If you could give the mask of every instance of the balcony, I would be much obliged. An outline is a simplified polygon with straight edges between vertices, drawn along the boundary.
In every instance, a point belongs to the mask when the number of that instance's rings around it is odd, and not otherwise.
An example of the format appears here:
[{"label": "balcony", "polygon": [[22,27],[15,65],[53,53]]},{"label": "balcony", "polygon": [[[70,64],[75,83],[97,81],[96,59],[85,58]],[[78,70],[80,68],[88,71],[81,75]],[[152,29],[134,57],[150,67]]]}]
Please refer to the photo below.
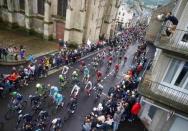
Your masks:
[{"label": "balcony", "polygon": [[138,90],[141,95],[154,101],[165,106],[167,106],[173,108],[173,110],[185,113],[188,113],[188,94],[185,93],[175,89],[169,87],[164,85],[157,82],[152,81],[147,78],[147,73],[145,76],[145,79],[140,83],[139,88]]},{"label": "balcony", "polygon": [[175,2],[176,4],[175,0],[171,0],[171,2],[166,5],[160,7],[155,10],[152,11],[152,14],[149,25],[147,28],[146,36],[145,37],[146,41],[153,43],[155,42],[156,38],[157,35],[160,30],[162,25],[160,24],[162,24],[161,21],[157,20],[157,16],[160,14],[164,14],[164,13],[172,11],[176,5]]},{"label": "balcony", "polygon": [[170,36],[167,36],[166,34],[166,30],[168,29],[172,29],[166,26],[162,26],[162,28],[157,36],[155,43],[154,43],[156,47],[164,50],[173,55],[177,55],[177,56],[179,55],[181,57],[186,57],[187,59],[188,55],[188,29],[187,31],[185,30],[177,29],[170,34]]}]

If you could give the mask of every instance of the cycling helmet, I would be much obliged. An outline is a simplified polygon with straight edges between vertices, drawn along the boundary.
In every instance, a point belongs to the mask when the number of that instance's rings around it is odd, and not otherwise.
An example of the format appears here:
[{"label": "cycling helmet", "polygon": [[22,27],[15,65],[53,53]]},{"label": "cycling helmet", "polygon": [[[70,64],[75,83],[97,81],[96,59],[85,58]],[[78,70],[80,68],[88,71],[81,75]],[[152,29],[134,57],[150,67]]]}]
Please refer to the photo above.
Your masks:
[{"label": "cycling helmet", "polygon": [[77,72],[75,71],[73,71],[73,74],[77,74]]},{"label": "cycling helmet", "polygon": [[11,92],[12,97],[13,96],[17,96],[18,93],[15,91],[13,92]]},{"label": "cycling helmet", "polygon": [[36,84],[36,88],[38,88],[42,86],[40,85],[42,84],[38,83]]},{"label": "cycling helmet", "polygon": [[60,78],[62,78],[64,76],[60,74],[59,77]]}]

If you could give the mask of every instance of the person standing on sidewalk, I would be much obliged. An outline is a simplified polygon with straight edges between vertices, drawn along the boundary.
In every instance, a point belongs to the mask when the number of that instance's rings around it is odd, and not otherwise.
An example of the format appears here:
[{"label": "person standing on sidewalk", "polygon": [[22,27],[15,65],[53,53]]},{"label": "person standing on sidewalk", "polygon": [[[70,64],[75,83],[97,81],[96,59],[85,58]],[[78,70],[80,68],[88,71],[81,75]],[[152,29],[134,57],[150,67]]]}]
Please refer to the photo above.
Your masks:
[{"label": "person standing on sidewalk", "polygon": [[118,105],[117,110],[114,115],[113,120],[114,121],[113,126],[113,131],[117,131],[121,120],[121,117],[124,112],[124,107],[123,106],[119,106]]}]

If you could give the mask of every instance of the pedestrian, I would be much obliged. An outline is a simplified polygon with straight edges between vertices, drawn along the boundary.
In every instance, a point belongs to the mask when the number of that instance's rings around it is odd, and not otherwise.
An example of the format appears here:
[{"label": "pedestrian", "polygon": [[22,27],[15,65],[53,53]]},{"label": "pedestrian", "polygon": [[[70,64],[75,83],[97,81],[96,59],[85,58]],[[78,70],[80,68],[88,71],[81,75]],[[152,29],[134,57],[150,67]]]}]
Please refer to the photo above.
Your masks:
[{"label": "pedestrian", "polygon": [[164,22],[165,20],[165,22],[169,20],[170,22],[171,20],[172,26],[172,27],[166,29],[166,32],[167,36],[170,36],[174,31],[175,33],[176,27],[178,24],[178,20],[174,15],[173,17],[172,12],[168,12],[166,16]]},{"label": "pedestrian", "polygon": [[141,107],[141,104],[138,102],[137,102],[132,106],[131,111],[131,119],[128,121],[134,121],[140,111]]},{"label": "pedestrian", "polygon": [[8,53],[7,48],[3,48],[2,52],[3,56],[3,58],[6,62],[7,61],[7,57]]},{"label": "pedestrian", "polygon": [[28,57],[28,61],[32,63],[34,63],[34,58],[32,54],[31,53]]},{"label": "pedestrian", "polygon": [[120,120],[121,122],[121,117],[124,111],[125,110],[121,110],[119,107],[118,109],[115,113],[113,119],[114,123],[113,121],[113,131],[117,131],[119,126]]}]

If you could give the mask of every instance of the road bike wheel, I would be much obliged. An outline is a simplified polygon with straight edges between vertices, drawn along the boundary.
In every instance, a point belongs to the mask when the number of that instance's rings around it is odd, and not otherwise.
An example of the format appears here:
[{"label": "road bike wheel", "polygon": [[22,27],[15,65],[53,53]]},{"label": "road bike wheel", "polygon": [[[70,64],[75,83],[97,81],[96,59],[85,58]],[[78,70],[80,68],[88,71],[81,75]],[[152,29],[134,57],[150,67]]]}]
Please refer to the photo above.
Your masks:
[{"label": "road bike wheel", "polygon": [[13,119],[14,113],[12,110],[8,110],[5,115],[6,116],[4,116],[6,120],[10,120],[12,117]]}]

